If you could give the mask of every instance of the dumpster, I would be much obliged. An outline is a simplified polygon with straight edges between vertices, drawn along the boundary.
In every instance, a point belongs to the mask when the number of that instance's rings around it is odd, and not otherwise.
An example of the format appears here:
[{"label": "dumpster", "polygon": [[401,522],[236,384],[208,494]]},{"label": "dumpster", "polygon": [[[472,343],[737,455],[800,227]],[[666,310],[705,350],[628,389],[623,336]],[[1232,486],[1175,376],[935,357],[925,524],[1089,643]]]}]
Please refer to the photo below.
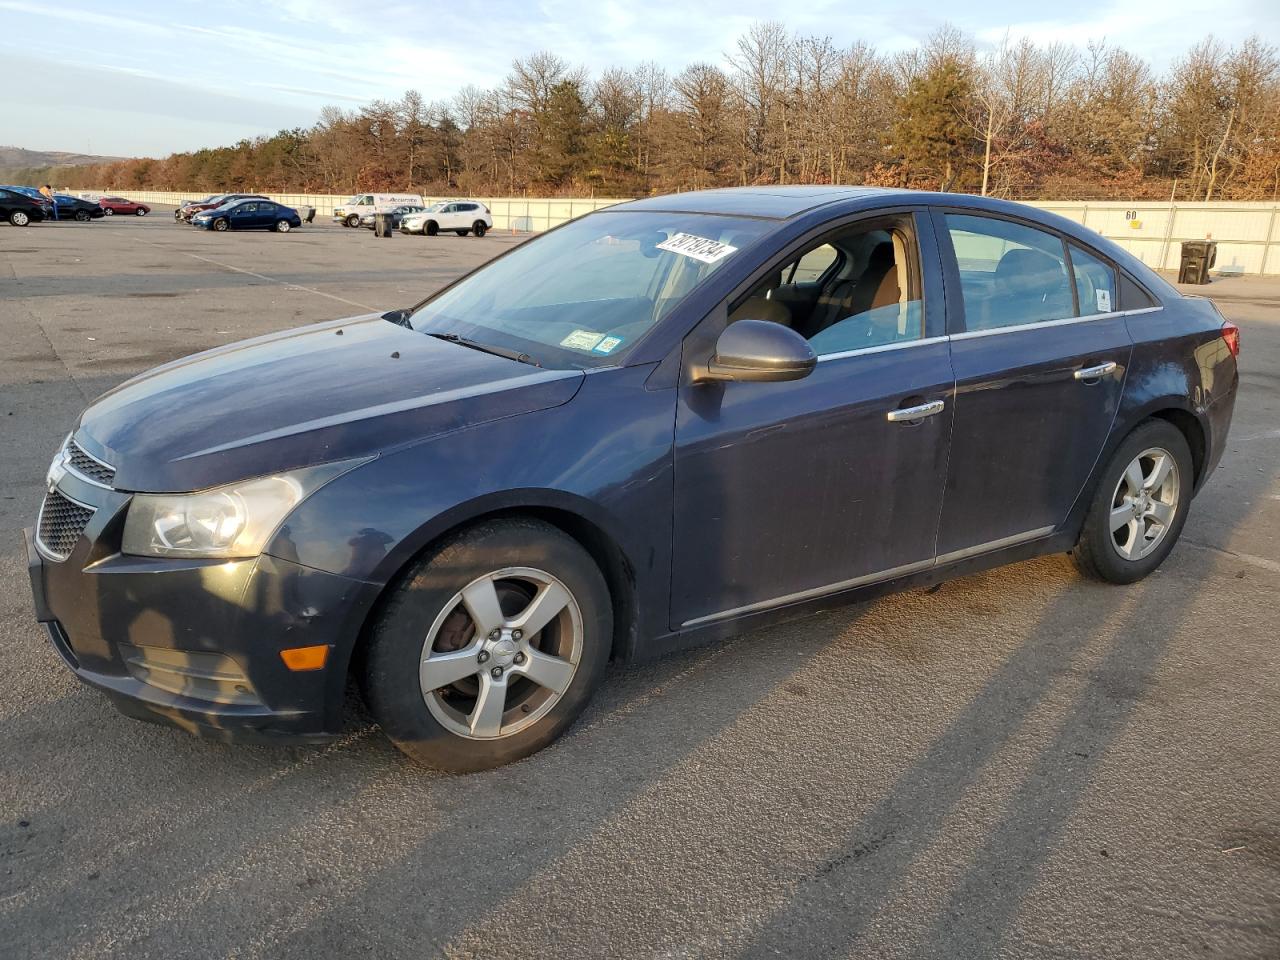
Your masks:
[{"label": "dumpster", "polygon": [[376,237],[390,237],[394,236],[394,232],[392,228],[392,216],[390,213],[378,212],[374,216],[374,232]]},{"label": "dumpster", "polygon": [[1216,261],[1216,241],[1204,240],[1202,241],[1184,241],[1181,245],[1181,256],[1178,282],[1184,284],[1206,284],[1210,283],[1209,272]]}]

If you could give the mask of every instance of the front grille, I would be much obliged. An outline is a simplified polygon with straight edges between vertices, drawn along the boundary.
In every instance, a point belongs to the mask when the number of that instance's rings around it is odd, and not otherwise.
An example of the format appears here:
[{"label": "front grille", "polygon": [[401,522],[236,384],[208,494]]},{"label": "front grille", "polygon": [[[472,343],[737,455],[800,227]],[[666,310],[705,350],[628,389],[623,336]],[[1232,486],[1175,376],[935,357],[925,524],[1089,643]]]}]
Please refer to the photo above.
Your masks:
[{"label": "front grille", "polygon": [[67,463],[69,467],[77,473],[90,480],[105,486],[110,487],[114,479],[115,469],[97,460],[91,456],[73,440],[68,443]]},{"label": "front grille", "polygon": [[94,510],[68,498],[56,490],[52,490],[46,496],[40,512],[37,537],[39,544],[48,555],[60,561],[66,561],[92,515]]}]

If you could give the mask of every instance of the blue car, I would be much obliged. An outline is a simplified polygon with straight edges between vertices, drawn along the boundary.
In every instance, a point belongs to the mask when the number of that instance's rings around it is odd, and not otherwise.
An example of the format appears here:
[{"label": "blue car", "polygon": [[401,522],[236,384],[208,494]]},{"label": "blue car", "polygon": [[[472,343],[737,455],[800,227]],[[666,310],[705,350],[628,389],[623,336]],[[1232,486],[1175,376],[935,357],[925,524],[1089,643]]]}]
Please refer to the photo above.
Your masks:
[{"label": "blue car", "polygon": [[723,189],[652,198],[600,210],[524,243],[411,308],[314,325],[219,348],[136,376],[89,405],[56,455],[27,553],[36,611],[67,667],[130,715],[229,740],[323,740],[341,732],[347,681],[356,680],[382,729],[412,759],[452,771],[480,770],[530,755],[566,731],[600,684],[609,660],[647,657],[828,607],[1048,553],[1070,552],[1084,575],[1119,584],[1140,580],[1164,562],[1224,449],[1238,384],[1239,331],[1208,300],[1186,297],[1119,246],[1072,222],[1016,203],[960,195],[833,187]]},{"label": "blue car", "polygon": [[235,201],[219,207],[201,212],[192,217],[191,222],[193,226],[214,231],[264,229],[282,233],[301,226],[301,219],[296,210],[264,199],[248,199]]}]

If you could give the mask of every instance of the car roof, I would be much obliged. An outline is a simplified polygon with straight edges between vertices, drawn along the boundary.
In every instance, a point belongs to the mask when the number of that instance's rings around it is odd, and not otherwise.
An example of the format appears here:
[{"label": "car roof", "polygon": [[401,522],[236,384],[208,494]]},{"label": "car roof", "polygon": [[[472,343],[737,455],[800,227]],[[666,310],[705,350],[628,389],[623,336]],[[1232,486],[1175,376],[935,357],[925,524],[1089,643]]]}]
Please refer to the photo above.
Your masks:
[{"label": "car roof", "polygon": [[837,202],[877,197],[887,198],[895,194],[918,198],[918,192],[874,187],[805,185],[776,185],[770,186],[724,188],[689,192],[642,199],[625,204],[626,210],[722,214],[782,220],[793,218],[811,210]]}]

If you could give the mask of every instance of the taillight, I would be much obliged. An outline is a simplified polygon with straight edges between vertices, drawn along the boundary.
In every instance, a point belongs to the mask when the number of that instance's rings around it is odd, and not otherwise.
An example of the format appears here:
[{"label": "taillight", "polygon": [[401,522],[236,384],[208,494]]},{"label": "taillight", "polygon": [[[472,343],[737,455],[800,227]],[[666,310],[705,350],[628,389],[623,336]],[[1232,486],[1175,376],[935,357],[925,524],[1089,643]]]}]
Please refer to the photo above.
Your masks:
[{"label": "taillight", "polygon": [[1224,321],[1221,330],[1221,336],[1227,345],[1233,357],[1238,356],[1240,349],[1240,334],[1238,326],[1229,321]]}]

